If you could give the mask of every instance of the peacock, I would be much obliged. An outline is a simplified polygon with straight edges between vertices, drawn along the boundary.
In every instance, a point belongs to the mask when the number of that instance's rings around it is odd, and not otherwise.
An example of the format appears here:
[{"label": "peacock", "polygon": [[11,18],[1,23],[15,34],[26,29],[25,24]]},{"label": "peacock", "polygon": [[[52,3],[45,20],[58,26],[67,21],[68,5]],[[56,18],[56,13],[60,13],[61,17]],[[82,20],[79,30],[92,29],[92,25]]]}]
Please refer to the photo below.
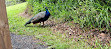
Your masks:
[{"label": "peacock", "polygon": [[33,23],[34,24],[43,22],[43,27],[44,25],[44,21],[48,20],[48,19],[50,16],[50,12],[49,12],[47,7],[45,7],[46,11],[41,12],[37,14],[33,17],[27,22],[26,22],[24,26],[26,26],[28,24]]}]

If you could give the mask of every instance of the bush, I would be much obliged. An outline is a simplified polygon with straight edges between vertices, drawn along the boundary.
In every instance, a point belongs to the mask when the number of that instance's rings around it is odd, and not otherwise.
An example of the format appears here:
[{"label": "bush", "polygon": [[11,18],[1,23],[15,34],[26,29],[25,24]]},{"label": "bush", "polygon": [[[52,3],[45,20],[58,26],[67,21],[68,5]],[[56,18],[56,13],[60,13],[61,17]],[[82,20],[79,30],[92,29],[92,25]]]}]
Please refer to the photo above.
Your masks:
[{"label": "bush", "polygon": [[110,21],[111,15],[111,7],[108,5],[111,5],[111,1],[109,0],[103,1],[105,0],[99,1],[101,0],[27,0],[28,2],[28,6],[30,10],[29,9],[30,13],[32,9],[33,10],[32,14],[34,14],[34,15],[41,11],[44,11],[44,7],[48,7],[51,14],[53,18],[66,18],[70,16],[75,20],[72,20],[76,23],[79,23],[81,26],[82,27],[98,28],[100,29],[105,28],[108,30],[111,30],[110,27],[111,19]]}]

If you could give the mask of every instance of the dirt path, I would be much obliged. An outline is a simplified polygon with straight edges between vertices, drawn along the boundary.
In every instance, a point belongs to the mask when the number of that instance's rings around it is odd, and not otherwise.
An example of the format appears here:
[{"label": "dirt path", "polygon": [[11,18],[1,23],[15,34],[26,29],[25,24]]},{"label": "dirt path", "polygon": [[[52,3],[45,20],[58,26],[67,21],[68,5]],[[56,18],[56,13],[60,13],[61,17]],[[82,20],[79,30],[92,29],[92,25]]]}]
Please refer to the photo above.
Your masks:
[{"label": "dirt path", "polygon": [[[45,24],[50,25],[51,25],[51,27],[54,33],[58,32],[62,34],[65,34],[63,33],[67,34],[66,38],[67,36],[70,40],[72,38],[77,42],[78,42],[80,38],[82,40],[86,40],[88,41],[84,41],[84,42],[93,47],[96,47],[95,42],[95,40],[96,42],[98,38],[98,42],[103,46],[107,45],[110,46],[111,36],[110,37],[110,32],[107,33],[106,31],[100,31],[97,29],[87,30],[89,29],[85,30],[79,27],[80,26],[72,21],[72,22],[56,23],[52,20],[50,21],[49,19],[46,24],[46,21]],[[68,23],[72,23],[71,27],[69,24],[68,26]]]},{"label": "dirt path", "polygon": [[38,43],[40,42],[36,42],[40,40],[38,39],[34,39],[34,36],[30,36],[22,35],[17,35],[12,33],[10,34],[11,36],[11,40],[13,49],[46,49],[48,47],[43,45],[37,44]]}]

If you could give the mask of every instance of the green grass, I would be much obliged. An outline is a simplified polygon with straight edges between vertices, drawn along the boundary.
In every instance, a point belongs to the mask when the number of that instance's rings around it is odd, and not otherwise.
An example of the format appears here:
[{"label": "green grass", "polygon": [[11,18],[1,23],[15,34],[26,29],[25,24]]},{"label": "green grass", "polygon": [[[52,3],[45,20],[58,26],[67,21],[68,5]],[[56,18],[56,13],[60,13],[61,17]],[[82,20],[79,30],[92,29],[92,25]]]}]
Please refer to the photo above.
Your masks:
[{"label": "green grass", "polygon": [[[44,42],[45,42],[47,43],[45,44],[50,46],[47,48],[51,49],[49,48],[62,49],[94,49],[92,47],[88,45],[84,42],[81,40],[78,42],[77,42],[72,39],[65,37],[68,35],[66,34],[62,34],[58,32],[54,33],[53,33],[49,27],[44,27],[46,28],[40,27],[26,27],[24,26],[25,22],[26,22],[30,19],[27,19],[23,17],[19,16],[19,13],[24,12],[25,8],[26,10],[27,2],[21,4],[19,4],[12,6],[7,7],[7,12],[9,24],[10,32],[15,33],[22,35],[24,34],[27,35],[36,35],[34,36]],[[98,49],[102,47],[97,47]],[[30,26],[33,26],[31,23]],[[107,47],[108,46],[104,47],[107,48]],[[98,45],[100,45],[99,43]]]}]

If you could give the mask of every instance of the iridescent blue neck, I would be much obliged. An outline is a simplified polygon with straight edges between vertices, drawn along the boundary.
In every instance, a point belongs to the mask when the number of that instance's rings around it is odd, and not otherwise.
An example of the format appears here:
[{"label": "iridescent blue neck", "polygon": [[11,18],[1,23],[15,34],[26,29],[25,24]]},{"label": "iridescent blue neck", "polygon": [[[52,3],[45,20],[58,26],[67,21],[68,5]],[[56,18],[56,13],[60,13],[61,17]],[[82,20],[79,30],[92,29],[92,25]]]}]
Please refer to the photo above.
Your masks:
[{"label": "iridescent blue neck", "polygon": [[44,16],[47,16],[47,19],[50,15],[50,11],[49,13],[48,9],[46,9],[46,15]]},{"label": "iridescent blue neck", "polygon": [[48,9],[46,9],[46,12],[48,12]]},{"label": "iridescent blue neck", "polygon": [[46,13],[49,14],[50,14],[48,10],[49,9],[46,9]]}]

